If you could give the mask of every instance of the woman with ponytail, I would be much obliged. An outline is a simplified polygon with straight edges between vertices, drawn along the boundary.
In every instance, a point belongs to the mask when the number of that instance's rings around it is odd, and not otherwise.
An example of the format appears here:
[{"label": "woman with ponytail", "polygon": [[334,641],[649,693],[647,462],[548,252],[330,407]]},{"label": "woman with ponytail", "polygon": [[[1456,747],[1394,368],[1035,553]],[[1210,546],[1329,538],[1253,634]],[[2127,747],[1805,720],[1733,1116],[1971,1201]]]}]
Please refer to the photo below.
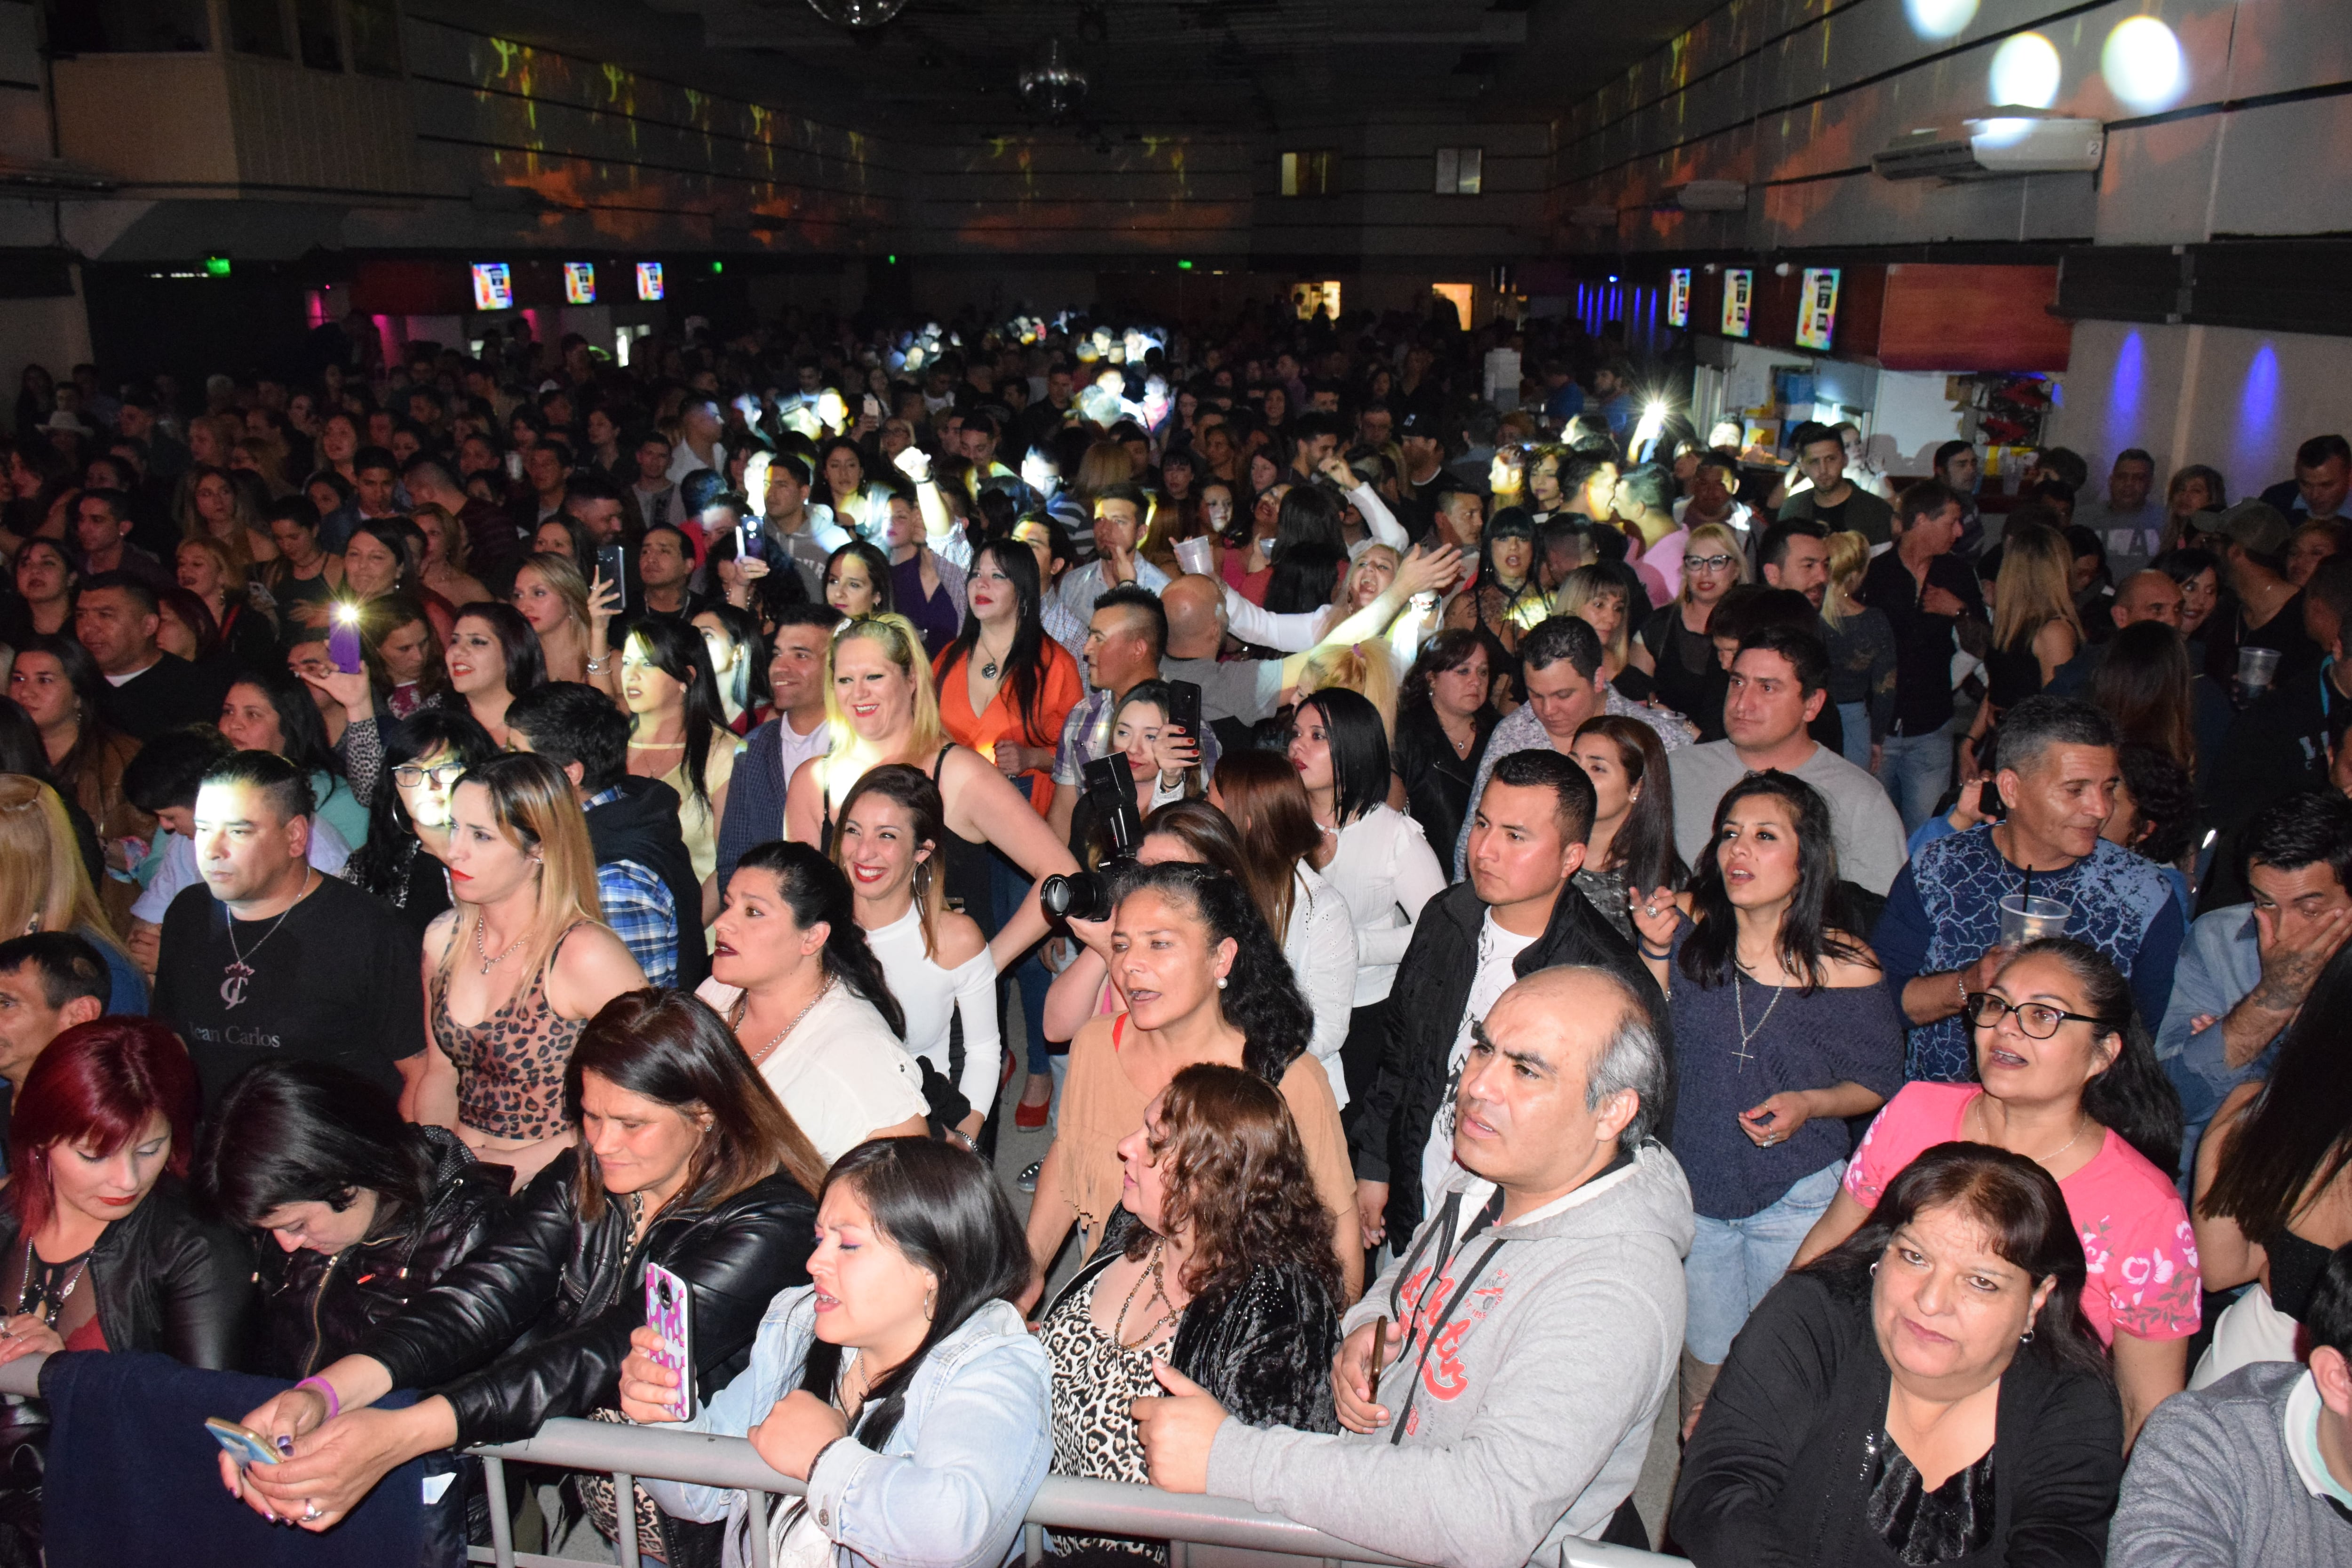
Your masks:
[{"label": "woman with ponytail", "polygon": [[820,1196],[809,1286],[786,1290],[771,1303],[746,1371],[710,1396],[688,1421],[677,1423],[674,1374],[652,1360],[660,1342],[641,1329],[620,1377],[621,1411],[635,1421],[747,1438],[771,1468],[808,1484],[805,1499],[663,1481],[644,1484],[668,1514],[726,1523],[726,1562],[967,1568],[1005,1561],[1051,1458],[1049,1360],[1011,1301],[1029,1272],[1020,1226],[998,1182],[977,1156],[939,1142],[902,1138],[862,1142],[834,1165]]},{"label": "woman with ponytail", "polygon": [[742,857],[726,889],[723,906],[715,922],[711,974],[696,994],[719,1012],[751,1061],[828,1163],[870,1139],[923,1136],[927,1126],[921,1072],[903,1044],[905,1015],[857,921],[852,888],[842,871],[810,845],[776,841],[756,847]]}]

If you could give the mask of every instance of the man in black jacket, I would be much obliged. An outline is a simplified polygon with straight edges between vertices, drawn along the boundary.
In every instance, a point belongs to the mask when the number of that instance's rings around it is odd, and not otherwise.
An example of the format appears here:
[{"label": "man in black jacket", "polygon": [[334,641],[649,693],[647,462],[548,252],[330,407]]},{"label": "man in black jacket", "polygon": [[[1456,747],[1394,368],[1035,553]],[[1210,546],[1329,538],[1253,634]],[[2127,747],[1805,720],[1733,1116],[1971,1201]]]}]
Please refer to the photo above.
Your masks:
[{"label": "man in black jacket", "polygon": [[[1370,1090],[1349,1112],[1360,1221],[1368,1245],[1410,1237],[1423,1217],[1424,1193],[1434,1189],[1452,1163],[1454,1090],[1469,1045],[1469,1032],[1516,979],[1560,963],[1606,968],[1634,990],[1662,1038],[1669,1029],[1664,998],[1633,947],[1570,883],[1583,858],[1596,804],[1592,784],[1576,762],[1558,752],[1542,749],[1513,752],[1497,763],[1477,804],[1468,839],[1468,878],[1426,904],[1392,987],[1385,1052]],[[1659,1125],[1672,1110],[1670,1093]]]},{"label": "man in black jacket", "polygon": [[650,984],[692,990],[709,974],[709,953],[703,934],[702,892],[681,834],[677,792],[660,780],[631,776],[625,772],[629,721],[601,691],[582,683],[551,682],[516,698],[506,715],[513,749],[542,754],[565,771],[583,806],[597,865],[598,889],[604,920],[629,948]]}]

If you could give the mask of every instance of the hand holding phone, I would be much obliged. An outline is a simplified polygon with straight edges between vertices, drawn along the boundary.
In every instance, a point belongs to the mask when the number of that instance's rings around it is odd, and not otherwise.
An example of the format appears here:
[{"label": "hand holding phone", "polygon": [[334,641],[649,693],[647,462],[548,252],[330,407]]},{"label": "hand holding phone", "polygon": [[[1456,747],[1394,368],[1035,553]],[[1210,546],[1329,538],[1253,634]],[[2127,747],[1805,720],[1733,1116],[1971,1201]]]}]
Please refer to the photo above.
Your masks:
[{"label": "hand holding phone", "polygon": [[[208,1417],[204,1424],[224,1451],[239,1463],[278,1464],[286,1456],[260,1434],[239,1423],[218,1417]],[[287,1439],[286,1453],[290,1453],[291,1440]]]},{"label": "hand holding phone", "polygon": [[1201,738],[1202,692],[1198,683],[1177,679],[1169,681],[1170,701],[1167,723],[1169,727],[1180,730],[1197,745]]},{"label": "hand holding phone", "polygon": [[616,614],[625,614],[627,610],[627,581],[625,574],[625,548],[618,543],[601,546],[597,552],[598,573],[605,584],[612,585],[614,595],[612,609]]},{"label": "hand holding phone", "polygon": [[680,1420],[692,1415],[696,1402],[693,1381],[691,1285],[658,1264],[648,1263],[646,1271],[646,1324],[661,1341],[659,1348],[648,1353],[650,1359],[677,1376],[674,1412]]}]

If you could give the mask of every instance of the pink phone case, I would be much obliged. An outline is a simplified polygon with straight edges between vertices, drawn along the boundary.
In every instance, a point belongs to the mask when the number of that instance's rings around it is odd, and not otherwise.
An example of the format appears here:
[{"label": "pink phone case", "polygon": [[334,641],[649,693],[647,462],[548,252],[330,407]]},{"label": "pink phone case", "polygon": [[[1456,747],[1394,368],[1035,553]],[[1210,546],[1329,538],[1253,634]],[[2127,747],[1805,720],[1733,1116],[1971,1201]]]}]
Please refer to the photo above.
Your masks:
[{"label": "pink phone case", "polygon": [[695,1403],[691,1348],[691,1290],[688,1283],[657,1264],[647,1264],[646,1277],[646,1322],[663,1342],[651,1359],[678,1377],[675,1408],[681,1418],[692,1414]]}]

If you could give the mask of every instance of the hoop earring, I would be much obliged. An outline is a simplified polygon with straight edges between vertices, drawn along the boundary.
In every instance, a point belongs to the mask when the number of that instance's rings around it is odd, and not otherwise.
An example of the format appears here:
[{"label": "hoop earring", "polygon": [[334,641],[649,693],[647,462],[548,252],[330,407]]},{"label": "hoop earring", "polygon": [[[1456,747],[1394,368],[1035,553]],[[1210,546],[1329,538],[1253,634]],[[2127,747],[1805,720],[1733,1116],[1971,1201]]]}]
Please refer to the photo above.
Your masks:
[{"label": "hoop earring", "polygon": [[925,1320],[928,1323],[933,1321],[936,1298],[936,1289],[927,1290],[924,1301],[923,1311]]},{"label": "hoop earring", "polygon": [[2022,1344],[2033,1342],[2035,1335],[2035,1331],[2030,1328],[2021,1334],[2019,1342]]},{"label": "hoop earring", "polygon": [[1879,1273],[1880,1265],[1879,1261],[1874,1261],[1869,1267],[1868,1271],[1871,1276],[1874,1277]]}]

